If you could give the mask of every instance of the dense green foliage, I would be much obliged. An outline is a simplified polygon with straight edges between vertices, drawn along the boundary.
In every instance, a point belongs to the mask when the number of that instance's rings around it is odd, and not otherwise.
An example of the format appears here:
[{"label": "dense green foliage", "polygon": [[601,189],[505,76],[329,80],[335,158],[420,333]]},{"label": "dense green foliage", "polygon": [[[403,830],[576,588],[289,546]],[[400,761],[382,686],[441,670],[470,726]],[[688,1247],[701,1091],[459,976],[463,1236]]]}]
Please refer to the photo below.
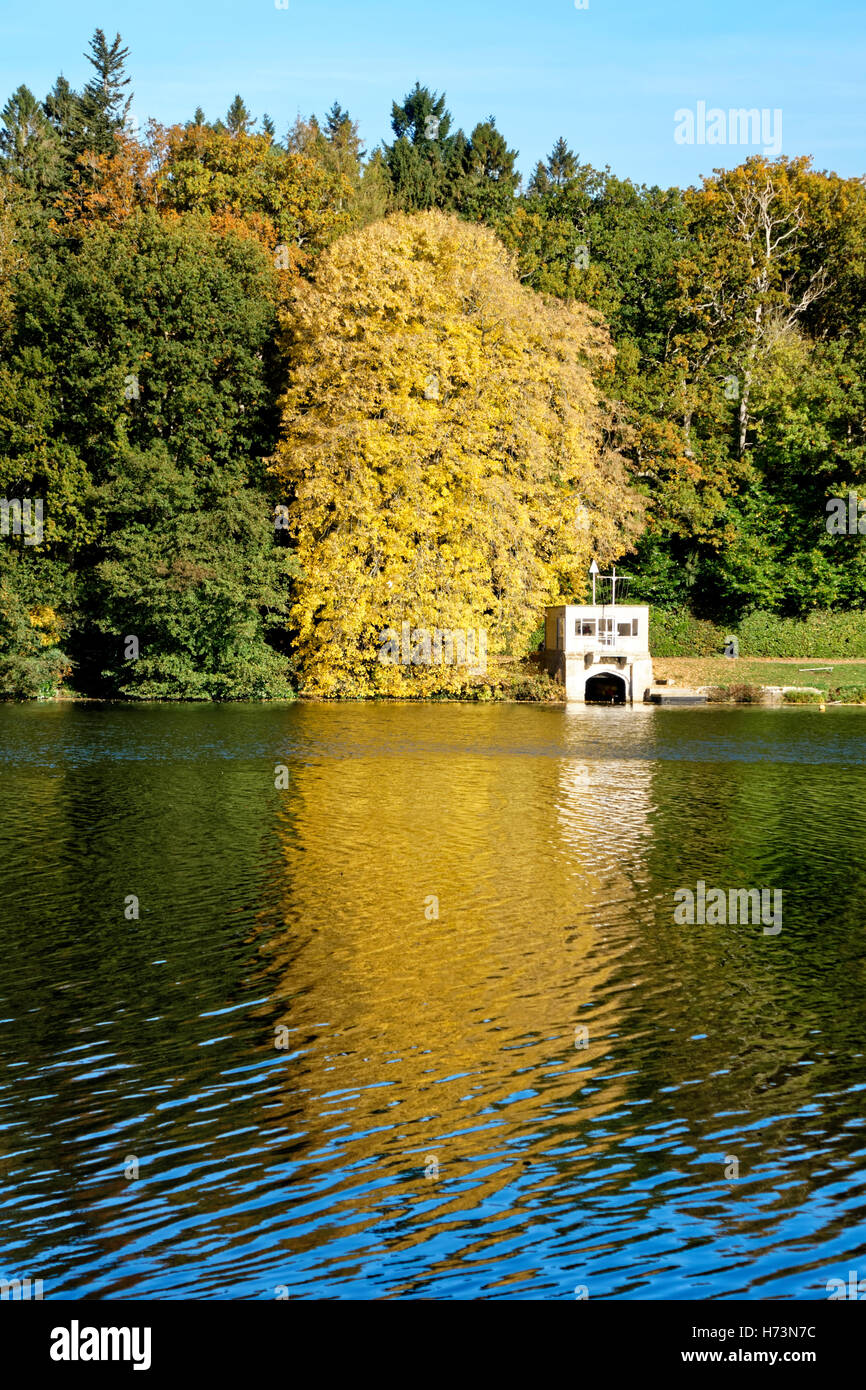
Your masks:
[{"label": "dense green foliage", "polygon": [[866,545],[862,534],[827,530],[827,500],[866,494],[866,185],[813,170],[808,158],[752,159],[689,190],[639,186],[582,163],[561,137],[521,188],[516,156],[492,116],[467,134],[455,126],[443,94],[418,85],[391,108],[392,141],[367,154],[351,115],[335,103],[323,120],[299,118],[281,141],[266,114],[258,123],[238,94],[223,119],[209,122],[200,108],[184,127],[151,126],[140,139],[130,131],[126,49],[97,30],[89,48],[93,75],[79,93],[61,76],[43,101],[21,84],[0,111],[0,497],[44,502],[44,540],[0,535],[0,694],[35,695],[65,683],[88,693],[141,698],[284,697],[293,685],[291,612],[298,561],[273,515],[284,499],[268,463],[277,447],[280,397],[298,369],[280,318],[334,240],[395,212],[440,209],[489,226],[509,248],[521,282],[546,295],[584,302],[606,319],[616,350],[616,366],[598,384],[610,405],[610,438],[646,503],[646,528],[623,568],[636,576],[631,596],[653,604],[653,653],[709,655],[734,631],[743,655],[866,655]]},{"label": "dense green foliage", "polygon": [[773,613],[756,611],[745,617],[736,630],[741,655],[760,657],[786,656],[809,658],[813,657],[842,658],[866,657],[866,612],[839,613],[816,610],[807,614],[802,620],[781,617]]},{"label": "dense green foliage", "polygon": [[799,657],[806,658],[866,658],[866,610],[842,612],[814,610],[800,618],[784,617],[770,611],[753,610],[736,623],[726,627],[705,619],[698,619],[687,610],[653,608],[650,615],[650,649],[655,657],[706,657],[722,655],[731,635],[737,639],[739,656],[745,658]]},{"label": "dense green foliage", "polygon": [[652,606],[650,611],[649,647],[653,656],[661,658],[670,657],[707,657],[720,654],[724,649],[726,632],[711,621],[697,618],[687,609],[668,609]]},{"label": "dense green foliage", "polygon": [[[83,240],[47,242],[17,294],[14,342],[3,366],[1,485],[6,495],[44,498],[46,549],[52,563],[45,571],[40,603],[75,616],[67,650],[78,671],[76,683],[93,692],[156,697],[289,693],[287,668],[267,639],[285,609],[292,554],[276,544],[261,457],[273,433],[273,406],[266,359],[275,328],[274,273],[262,249],[252,242],[215,234],[197,218],[167,222],[148,212],[134,214],[117,229],[98,226]],[[17,562],[3,571],[11,597],[31,583],[28,548],[7,536]],[[127,656],[128,637],[137,639],[136,657]],[[65,600],[59,591],[64,579],[73,581]],[[56,659],[49,646],[42,664]]]}]

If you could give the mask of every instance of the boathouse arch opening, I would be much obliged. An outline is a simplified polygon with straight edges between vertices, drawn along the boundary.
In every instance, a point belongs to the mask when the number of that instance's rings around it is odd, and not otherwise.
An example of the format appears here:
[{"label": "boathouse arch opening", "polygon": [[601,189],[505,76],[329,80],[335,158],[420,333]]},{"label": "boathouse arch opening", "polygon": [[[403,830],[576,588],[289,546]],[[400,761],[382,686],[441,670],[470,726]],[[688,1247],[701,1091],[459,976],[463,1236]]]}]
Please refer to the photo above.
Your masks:
[{"label": "boathouse arch opening", "polygon": [[590,703],[613,704],[625,704],[627,700],[627,687],[625,679],[621,676],[614,673],[605,671],[597,673],[587,678],[585,688],[585,701]]}]

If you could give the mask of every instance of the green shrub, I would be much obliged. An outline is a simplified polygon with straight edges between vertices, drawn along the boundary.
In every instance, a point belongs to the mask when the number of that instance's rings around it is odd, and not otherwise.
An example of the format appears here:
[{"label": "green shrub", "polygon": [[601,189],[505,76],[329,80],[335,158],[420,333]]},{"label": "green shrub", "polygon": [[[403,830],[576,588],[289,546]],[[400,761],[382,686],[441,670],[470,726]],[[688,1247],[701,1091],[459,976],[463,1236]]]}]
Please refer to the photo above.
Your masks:
[{"label": "green shrub", "polygon": [[815,611],[802,618],[781,617],[768,611],[756,611],[746,616],[735,626],[726,628],[706,620],[695,618],[688,610],[651,607],[650,615],[650,653],[657,657],[707,657],[723,654],[727,634],[733,631],[739,642],[739,657],[794,658],[866,658],[866,611],[841,612]]},{"label": "green shrub", "polygon": [[667,610],[653,606],[650,610],[649,647],[652,655],[660,658],[669,657],[706,657],[718,654],[724,649],[725,631],[709,621],[696,618],[686,609]]},{"label": "green shrub", "polygon": [[41,595],[32,582],[35,571],[33,565],[29,569],[15,557],[4,556],[0,571],[0,699],[52,698],[71,669],[71,664],[61,644],[65,639],[65,623],[51,603],[54,596],[49,588]]},{"label": "green shrub", "polygon": [[756,611],[742,620],[737,629],[740,657],[790,657],[823,658],[866,657],[866,612],[814,612],[801,619],[783,618],[768,612]]},{"label": "green shrub", "polygon": [[783,699],[785,703],[792,704],[812,704],[820,702],[824,697],[819,693],[814,691],[803,689],[792,689],[783,692]]},{"label": "green shrub", "polygon": [[830,693],[830,698],[849,704],[862,704],[866,703],[866,686],[860,685],[840,686]]},{"label": "green shrub", "polygon": [[546,672],[536,674],[532,673],[522,674],[515,680],[510,690],[504,690],[505,698],[511,698],[520,701],[550,702],[561,700],[563,693],[563,687],[550,679]]}]

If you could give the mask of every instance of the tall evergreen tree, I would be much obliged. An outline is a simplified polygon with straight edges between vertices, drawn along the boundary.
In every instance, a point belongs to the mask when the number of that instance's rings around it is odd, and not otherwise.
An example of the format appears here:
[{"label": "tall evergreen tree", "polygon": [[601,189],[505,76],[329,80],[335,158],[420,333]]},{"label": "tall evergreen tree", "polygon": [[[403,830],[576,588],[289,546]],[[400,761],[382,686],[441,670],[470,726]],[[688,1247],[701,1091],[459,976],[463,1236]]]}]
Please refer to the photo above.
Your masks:
[{"label": "tall evergreen tree", "polygon": [[251,132],[255,119],[251,114],[240,95],[236,94],[227,112],[225,126],[232,135],[247,134]]},{"label": "tall evergreen tree", "polygon": [[48,188],[56,183],[61,156],[59,139],[43,108],[28,87],[22,85],[13,93],[0,113],[0,166],[20,184],[34,192]]},{"label": "tall evergreen tree", "polygon": [[80,98],[80,109],[83,127],[81,138],[85,147],[107,155],[114,152],[114,134],[121,131],[126,127],[133,94],[125,92],[131,80],[124,72],[129,50],[123,47],[120,35],[116,34],[113,44],[109,45],[103,31],[97,27],[90,44],[90,52],[86,55],[94,70],[94,76],[88,81]]},{"label": "tall evergreen tree", "polygon": [[81,100],[66,78],[61,74],[43,102],[43,109],[51,127],[57,138],[62,161],[64,180],[71,173],[77,153],[83,148]]},{"label": "tall evergreen tree", "polygon": [[476,124],[469,141],[463,141],[463,148],[459,150],[461,131],[455,146],[455,163],[459,157],[460,167],[453,205],[468,219],[495,225],[512,210],[519,179],[515,166],[518,151],[510,150],[502,134],[496,128],[495,119],[492,115],[487,122]]},{"label": "tall evergreen tree", "polygon": [[549,178],[554,187],[561,188],[577,175],[579,164],[579,159],[570,148],[561,136],[555,143],[546,166]]},{"label": "tall evergreen tree", "polygon": [[550,180],[545,163],[542,161],[538,161],[528,183],[527,192],[530,195],[542,195],[548,192],[550,188]]},{"label": "tall evergreen tree", "polygon": [[416,82],[415,88],[405,97],[402,104],[393,102],[391,123],[395,138],[394,144],[385,147],[385,160],[391,179],[395,203],[404,210],[419,210],[445,206],[450,203],[449,181],[456,173],[453,162],[456,137],[450,134],[451,117],[445,106],[446,97],[433,92]]},{"label": "tall evergreen tree", "polygon": [[319,153],[327,167],[335,173],[344,176],[356,192],[359,187],[365,151],[359,134],[358,123],[352,120],[348,112],[335,102],[325,118],[323,129],[324,143]]}]

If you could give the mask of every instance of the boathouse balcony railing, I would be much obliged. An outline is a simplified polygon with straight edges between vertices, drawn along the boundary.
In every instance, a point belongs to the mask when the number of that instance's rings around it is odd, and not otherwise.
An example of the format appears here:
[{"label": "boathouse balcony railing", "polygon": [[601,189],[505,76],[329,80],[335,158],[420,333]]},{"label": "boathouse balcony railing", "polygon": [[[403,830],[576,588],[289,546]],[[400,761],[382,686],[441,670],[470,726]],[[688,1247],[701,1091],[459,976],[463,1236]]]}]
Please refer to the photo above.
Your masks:
[{"label": "boathouse balcony railing", "polygon": [[569,644],[570,650],[580,653],[598,649],[622,651],[633,654],[647,651],[647,635],[632,631],[632,626],[630,622],[628,633],[617,630],[616,626],[611,629],[601,627],[595,632],[576,632],[569,635]]}]

